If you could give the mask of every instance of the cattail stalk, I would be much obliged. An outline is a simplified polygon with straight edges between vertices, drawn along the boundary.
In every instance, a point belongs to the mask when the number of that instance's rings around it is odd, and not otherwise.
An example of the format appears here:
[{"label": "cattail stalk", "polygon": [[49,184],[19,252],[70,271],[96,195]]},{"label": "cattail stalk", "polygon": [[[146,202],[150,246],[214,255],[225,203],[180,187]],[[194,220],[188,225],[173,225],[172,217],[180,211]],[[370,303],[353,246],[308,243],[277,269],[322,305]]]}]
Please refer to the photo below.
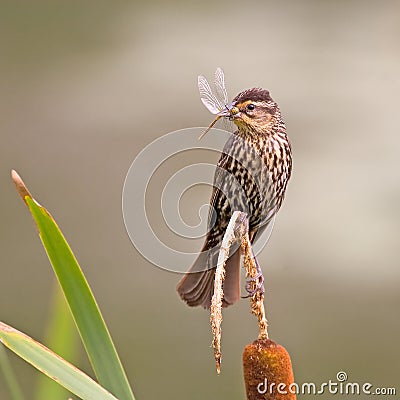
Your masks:
[{"label": "cattail stalk", "polygon": [[[247,400],[295,400],[296,396],[292,366],[289,354],[284,347],[269,339],[267,329],[268,325],[264,305],[264,294],[257,290],[250,298],[251,312],[257,317],[259,329],[258,339],[245,347],[243,354],[243,368]],[[250,290],[255,289],[257,284],[257,268],[248,233],[248,221],[246,213],[235,211],[231,218],[223,239],[219,254],[214,283],[214,292],[211,303],[211,312],[210,319],[213,336],[213,346],[217,372],[219,375],[221,366],[221,336],[223,289],[223,283],[225,276],[225,265],[228,258],[230,248],[235,241],[239,241],[241,245],[241,251],[244,257],[244,266],[247,278],[253,278],[250,282]]]},{"label": "cattail stalk", "polygon": [[210,312],[210,320],[213,337],[212,345],[213,347],[217,373],[220,374],[221,358],[221,337],[222,311],[223,289],[223,283],[225,276],[225,265],[229,255],[229,251],[231,246],[236,239],[235,230],[236,230],[238,221],[243,217],[243,213],[236,211],[231,218],[223,239],[219,253],[214,282],[214,292],[211,303]]}]

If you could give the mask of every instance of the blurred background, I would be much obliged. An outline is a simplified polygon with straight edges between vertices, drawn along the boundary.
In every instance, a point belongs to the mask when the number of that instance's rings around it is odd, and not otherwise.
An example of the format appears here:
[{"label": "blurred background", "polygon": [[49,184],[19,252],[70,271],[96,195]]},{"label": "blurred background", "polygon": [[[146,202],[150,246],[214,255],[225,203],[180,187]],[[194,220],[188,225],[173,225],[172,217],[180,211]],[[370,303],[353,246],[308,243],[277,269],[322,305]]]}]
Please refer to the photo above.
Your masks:
[{"label": "blurred background", "polygon": [[[80,262],[107,321],[138,399],[244,399],[241,356],[244,346],[256,338],[258,328],[245,300],[224,312],[222,347],[223,360],[221,377],[215,373],[207,311],[188,308],[174,291],[180,276],[152,266],[135,250],[126,233],[121,210],[122,189],[127,170],[137,154],[150,142],[173,130],[211,123],[211,116],[200,102],[197,87],[197,74],[211,77],[218,65],[224,68],[229,96],[254,85],[268,88],[284,114],[294,153],[294,173],[270,242],[259,258],[266,277],[266,302],[271,338],[286,347],[292,356],[296,382],[326,382],[343,369],[353,382],[371,382],[375,387],[396,386],[399,394],[400,352],[399,285],[400,177],[398,111],[400,52],[400,1],[294,1],[210,2],[91,2],[38,0],[34,2],[1,1],[0,20],[0,132],[1,242],[0,319],[40,340],[44,337],[54,284],[53,274],[29,214],[15,191],[9,175],[12,167],[19,172],[37,199],[52,212]],[[39,373],[10,355],[29,399]],[[206,204],[211,191],[207,187],[188,195],[181,205],[184,216],[198,215],[190,199]],[[92,373],[83,353],[77,362],[85,371]],[[0,376],[0,399],[9,399]],[[200,248],[200,242],[193,242],[192,252]],[[159,203],[153,201],[155,216]]]}]

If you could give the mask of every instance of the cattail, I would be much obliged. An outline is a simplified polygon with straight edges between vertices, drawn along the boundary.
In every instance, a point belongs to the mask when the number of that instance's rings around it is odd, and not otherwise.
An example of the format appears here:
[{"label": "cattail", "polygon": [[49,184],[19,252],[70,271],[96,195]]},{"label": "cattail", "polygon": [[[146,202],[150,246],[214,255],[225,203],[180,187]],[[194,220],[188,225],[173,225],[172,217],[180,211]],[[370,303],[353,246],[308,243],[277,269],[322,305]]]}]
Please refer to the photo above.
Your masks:
[{"label": "cattail", "polygon": [[247,400],[296,400],[296,389],[290,357],[286,349],[282,346],[267,338],[260,338],[251,343],[246,346],[243,353],[243,366]]}]

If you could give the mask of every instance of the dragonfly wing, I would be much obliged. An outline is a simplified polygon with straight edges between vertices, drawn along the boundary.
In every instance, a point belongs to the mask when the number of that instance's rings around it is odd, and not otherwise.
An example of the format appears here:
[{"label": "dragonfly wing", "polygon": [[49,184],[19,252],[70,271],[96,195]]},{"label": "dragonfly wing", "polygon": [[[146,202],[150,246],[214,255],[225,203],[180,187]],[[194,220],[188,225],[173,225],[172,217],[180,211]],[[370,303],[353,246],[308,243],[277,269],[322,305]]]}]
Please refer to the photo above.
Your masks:
[{"label": "dragonfly wing", "polygon": [[208,82],[204,76],[198,76],[198,86],[202,103],[203,103],[208,110],[213,114],[217,114],[221,111],[223,107],[221,107],[220,103],[216,97],[214,95],[211,90],[211,88]]},{"label": "dragonfly wing", "polygon": [[219,101],[222,110],[228,103],[228,97],[225,85],[224,73],[222,69],[219,67],[216,69],[214,83],[215,86],[216,96]]}]

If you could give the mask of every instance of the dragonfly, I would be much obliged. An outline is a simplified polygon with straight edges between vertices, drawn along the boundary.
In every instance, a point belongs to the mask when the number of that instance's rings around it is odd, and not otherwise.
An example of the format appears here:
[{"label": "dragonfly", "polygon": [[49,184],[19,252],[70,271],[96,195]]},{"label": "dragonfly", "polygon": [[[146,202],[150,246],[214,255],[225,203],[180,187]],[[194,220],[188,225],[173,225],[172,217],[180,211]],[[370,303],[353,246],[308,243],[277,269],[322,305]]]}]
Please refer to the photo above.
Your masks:
[{"label": "dragonfly", "polygon": [[199,140],[204,137],[207,132],[213,127],[220,118],[226,116],[226,112],[230,110],[231,105],[228,100],[227,91],[225,85],[225,79],[223,70],[219,67],[215,71],[213,86],[214,86],[214,93],[206,78],[202,75],[198,76],[198,87],[200,95],[201,100],[204,105],[212,114],[216,115],[216,117],[204,132],[200,135]]}]

